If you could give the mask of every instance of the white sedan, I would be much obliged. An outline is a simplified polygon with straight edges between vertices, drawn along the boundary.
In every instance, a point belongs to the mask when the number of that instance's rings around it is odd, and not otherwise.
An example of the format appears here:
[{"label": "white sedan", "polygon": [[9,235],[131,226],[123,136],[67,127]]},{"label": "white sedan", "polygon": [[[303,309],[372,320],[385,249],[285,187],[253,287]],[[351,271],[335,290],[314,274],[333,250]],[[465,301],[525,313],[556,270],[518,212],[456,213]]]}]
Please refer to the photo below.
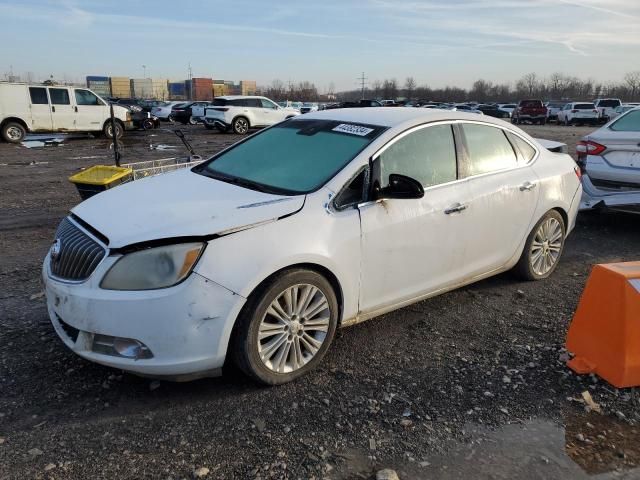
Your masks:
[{"label": "white sedan", "polygon": [[490,117],[440,110],[385,108],[356,108],[315,112],[287,120],[233,145],[197,167],[131,182],[97,195],[76,206],[60,226],[42,268],[49,314],[60,339],[74,352],[91,361],[148,376],[183,380],[218,374],[228,356],[247,374],[266,385],[288,382],[315,368],[324,356],[338,327],[354,324],[513,268],[525,280],[546,279],[557,267],[567,234],[573,229],[581,195],[580,173],[569,155],[550,152],[517,127]]}]

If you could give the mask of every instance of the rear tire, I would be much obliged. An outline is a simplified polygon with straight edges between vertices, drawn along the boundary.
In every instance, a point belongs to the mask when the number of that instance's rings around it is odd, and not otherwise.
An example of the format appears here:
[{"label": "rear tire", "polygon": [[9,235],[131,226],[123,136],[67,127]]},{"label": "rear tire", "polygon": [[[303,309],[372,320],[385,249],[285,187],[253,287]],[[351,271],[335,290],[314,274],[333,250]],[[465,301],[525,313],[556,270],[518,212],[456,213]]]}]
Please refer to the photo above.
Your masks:
[{"label": "rear tire", "polygon": [[213,126],[206,124],[204,125],[207,130],[213,130],[214,128]]},{"label": "rear tire", "polygon": [[23,141],[27,133],[25,127],[19,123],[15,122],[8,122],[2,126],[0,133],[3,140],[10,143],[19,143]]},{"label": "rear tire", "polygon": [[195,125],[199,122],[192,116],[190,116],[188,122],[191,125]]},{"label": "rear tire", "polygon": [[237,320],[229,350],[236,365],[246,374],[261,383],[271,385],[287,383],[313,370],[321,362],[333,339],[338,323],[339,309],[335,292],[326,278],[314,271],[303,269],[292,269],[280,273],[257,289],[250,295]]},{"label": "rear tire", "polygon": [[244,135],[248,133],[250,125],[248,119],[244,117],[238,117],[233,120],[232,126],[234,133]]},{"label": "rear tire", "polygon": [[566,227],[563,218],[557,210],[549,210],[536,224],[528,236],[521,256],[513,271],[519,277],[525,280],[533,281],[545,279],[551,275],[559,262],[564,247]]}]

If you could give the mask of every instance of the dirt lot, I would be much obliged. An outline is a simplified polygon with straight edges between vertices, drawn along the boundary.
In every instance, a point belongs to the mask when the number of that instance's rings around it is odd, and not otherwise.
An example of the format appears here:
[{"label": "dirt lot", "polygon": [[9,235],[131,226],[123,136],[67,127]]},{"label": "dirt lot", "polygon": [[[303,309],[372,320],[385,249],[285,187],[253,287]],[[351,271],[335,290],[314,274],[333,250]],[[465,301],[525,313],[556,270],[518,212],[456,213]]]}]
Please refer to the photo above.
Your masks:
[{"label": "dirt lot", "polygon": [[[67,177],[82,167],[111,161],[106,139],[70,139],[63,146],[32,149],[0,143],[0,478],[192,478],[196,469],[207,468],[206,478],[373,478],[381,468],[394,468],[402,478],[586,478],[588,474],[633,478],[640,476],[640,403],[632,390],[617,390],[594,377],[576,377],[565,366],[564,336],[590,269],[593,263],[637,259],[640,255],[640,223],[637,217],[622,215],[581,214],[557,272],[545,282],[522,283],[507,273],[341,331],[320,370],[294,383],[275,388],[260,388],[231,369],[221,378],[182,384],[154,382],[86,362],[68,351],[56,336],[48,320],[39,278],[41,264],[59,221],[79,199]],[[184,150],[152,150],[150,144],[181,145],[169,131],[131,133],[125,140],[124,158],[129,161],[171,157]],[[197,152],[206,156],[237,140],[235,136],[210,132],[198,126],[185,129]],[[571,148],[590,128],[549,126],[525,127],[533,136],[567,142]],[[583,404],[576,400],[587,389],[604,413],[585,413]]]}]

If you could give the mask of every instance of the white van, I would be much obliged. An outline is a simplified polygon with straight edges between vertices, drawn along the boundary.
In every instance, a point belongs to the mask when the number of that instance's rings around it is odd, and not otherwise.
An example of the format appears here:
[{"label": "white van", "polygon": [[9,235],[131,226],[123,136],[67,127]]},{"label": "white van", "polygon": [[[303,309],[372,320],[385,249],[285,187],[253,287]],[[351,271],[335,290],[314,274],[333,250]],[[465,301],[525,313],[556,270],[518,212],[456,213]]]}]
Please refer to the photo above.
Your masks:
[{"label": "white van", "polygon": [[[89,89],[64,86],[31,85],[16,83],[0,83],[0,137],[8,142],[17,143],[22,141],[28,132],[102,132],[110,138],[113,134],[110,119],[110,109],[108,103]],[[116,118],[116,136],[121,137],[125,129],[134,128],[129,110],[121,106],[114,105],[114,114]]]}]

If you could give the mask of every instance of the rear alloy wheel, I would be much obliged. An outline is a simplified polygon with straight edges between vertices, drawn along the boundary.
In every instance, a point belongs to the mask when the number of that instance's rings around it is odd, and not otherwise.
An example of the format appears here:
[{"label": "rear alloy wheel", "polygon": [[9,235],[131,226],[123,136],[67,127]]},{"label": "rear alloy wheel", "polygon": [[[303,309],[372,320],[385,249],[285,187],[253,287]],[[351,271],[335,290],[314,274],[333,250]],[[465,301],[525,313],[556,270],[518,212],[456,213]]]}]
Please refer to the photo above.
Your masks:
[{"label": "rear alloy wheel", "polygon": [[25,128],[21,124],[14,122],[9,122],[3,126],[0,134],[6,142],[14,143],[18,143],[22,141],[25,137],[27,132]]},{"label": "rear alloy wheel", "polygon": [[551,275],[557,266],[559,260],[563,251],[564,246],[566,226],[562,217],[556,210],[551,210],[537,223],[528,237],[521,257],[515,269],[519,276],[527,280],[540,280],[546,278]]},{"label": "rear alloy wheel", "polygon": [[249,129],[249,123],[247,119],[243,117],[237,117],[233,122],[232,126],[234,133],[243,135],[248,133]]},{"label": "rear alloy wheel", "polygon": [[338,302],[332,287],[324,277],[314,271],[306,270],[291,270],[280,275],[267,285],[253,293],[239,318],[234,335],[234,347],[232,351],[237,365],[247,374],[262,383],[272,385],[289,382],[315,368],[323,358],[334,336],[338,320]]}]

